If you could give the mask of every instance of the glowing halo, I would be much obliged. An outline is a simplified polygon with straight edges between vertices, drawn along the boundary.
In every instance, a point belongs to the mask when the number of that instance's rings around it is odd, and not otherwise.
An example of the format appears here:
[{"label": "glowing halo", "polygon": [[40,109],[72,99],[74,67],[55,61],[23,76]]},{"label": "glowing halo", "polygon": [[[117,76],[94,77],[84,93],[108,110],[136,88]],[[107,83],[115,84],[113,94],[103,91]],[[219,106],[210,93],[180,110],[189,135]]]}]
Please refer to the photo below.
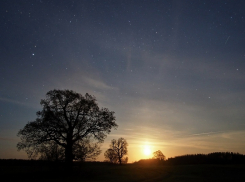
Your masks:
[{"label": "glowing halo", "polygon": [[149,145],[145,145],[143,151],[146,156],[148,156],[152,154],[152,153],[151,149]]}]

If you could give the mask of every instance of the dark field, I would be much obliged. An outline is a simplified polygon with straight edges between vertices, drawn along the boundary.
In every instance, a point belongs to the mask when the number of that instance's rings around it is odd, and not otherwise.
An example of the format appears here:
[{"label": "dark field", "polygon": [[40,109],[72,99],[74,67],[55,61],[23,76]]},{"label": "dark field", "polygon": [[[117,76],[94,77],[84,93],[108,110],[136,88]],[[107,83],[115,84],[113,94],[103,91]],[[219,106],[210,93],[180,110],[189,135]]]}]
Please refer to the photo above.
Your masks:
[{"label": "dark field", "polygon": [[220,181],[224,182],[229,181],[245,181],[245,165],[171,165],[173,166],[167,165],[139,164],[129,164],[120,166],[106,163],[81,163],[83,164],[76,165],[71,173],[67,173],[65,169],[60,165],[35,164],[17,165],[13,164],[9,165],[5,165],[1,164],[0,171],[1,178],[5,181],[26,181],[24,182],[33,181],[37,182],[41,181],[50,182],[67,181],[71,182],[88,181],[117,181],[121,182],[126,181],[144,182],[153,181],[180,182],[185,181],[191,182],[216,181]]}]

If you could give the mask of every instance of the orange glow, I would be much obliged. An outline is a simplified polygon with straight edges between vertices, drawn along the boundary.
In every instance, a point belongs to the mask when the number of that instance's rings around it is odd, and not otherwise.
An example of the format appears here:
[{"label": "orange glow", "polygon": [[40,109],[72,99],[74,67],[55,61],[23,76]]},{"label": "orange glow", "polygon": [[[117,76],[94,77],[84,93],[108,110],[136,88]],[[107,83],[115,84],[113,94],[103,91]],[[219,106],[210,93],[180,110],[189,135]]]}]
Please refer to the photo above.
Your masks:
[{"label": "orange glow", "polygon": [[148,156],[152,154],[152,153],[151,149],[149,145],[145,145],[143,151],[146,156]]}]

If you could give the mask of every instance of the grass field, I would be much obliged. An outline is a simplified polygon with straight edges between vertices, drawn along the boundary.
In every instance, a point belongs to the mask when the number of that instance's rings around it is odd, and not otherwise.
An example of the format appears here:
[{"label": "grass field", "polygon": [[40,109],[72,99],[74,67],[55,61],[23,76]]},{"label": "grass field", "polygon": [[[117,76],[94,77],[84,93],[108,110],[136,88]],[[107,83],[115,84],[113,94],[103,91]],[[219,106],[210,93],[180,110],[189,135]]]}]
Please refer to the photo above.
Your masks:
[{"label": "grass field", "polygon": [[144,182],[155,181],[178,182],[189,182],[220,181],[225,182],[230,181],[234,182],[235,181],[245,181],[245,165],[185,165],[171,166],[153,165],[149,165],[129,164],[120,166],[118,165],[112,165],[104,163],[85,163],[74,167],[74,170],[69,175],[65,170],[60,167],[48,166],[13,166],[15,165],[7,166],[0,166],[0,171],[1,177],[5,181],[23,181],[27,182],[30,181],[37,182],[41,181],[50,182],[63,181],[76,182],[83,181],[106,182],[115,181],[122,182],[127,181]]}]

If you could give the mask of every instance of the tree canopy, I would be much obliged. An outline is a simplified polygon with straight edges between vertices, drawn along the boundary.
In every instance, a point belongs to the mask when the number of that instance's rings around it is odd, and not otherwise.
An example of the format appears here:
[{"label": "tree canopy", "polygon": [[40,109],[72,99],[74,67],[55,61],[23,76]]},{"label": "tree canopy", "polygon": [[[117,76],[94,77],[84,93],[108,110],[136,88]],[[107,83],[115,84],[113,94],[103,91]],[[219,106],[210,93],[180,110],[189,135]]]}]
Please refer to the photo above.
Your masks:
[{"label": "tree canopy", "polygon": [[117,140],[113,139],[111,142],[110,147],[104,154],[105,158],[110,160],[110,162],[122,164],[123,163],[127,163],[128,159],[126,156],[128,152],[127,148],[128,144],[125,138],[120,138]]},{"label": "tree canopy", "polygon": [[117,163],[118,162],[118,158],[116,152],[112,149],[110,148],[106,150],[104,154],[105,158],[110,162],[113,163]]},{"label": "tree canopy", "polygon": [[163,155],[163,154],[159,149],[157,152],[156,150],[153,154],[153,158],[156,159],[163,161],[166,159],[165,155]]},{"label": "tree canopy", "polygon": [[29,157],[34,157],[40,154],[44,149],[54,145],[55,144],[63,149],[66,162],[71,163],[73,159],[83,158],[87,155],[92,156],[99,153],[98,145],[89,143],[92,139],[99,143],[103,142],[106,136],[110,133],[112,128],[116,129],[118,125],[115,122],[114,112],[110,111],[106,108],[99,108],[95,97],[88,94],[82,95],[71,90],[51,90],[46,94],[46,98],[41,100],[42,110],[38,112],[36,120],[27,123],[24,128],[17,133],[21,140],[17,145],[18,150],[25,150]]}]

